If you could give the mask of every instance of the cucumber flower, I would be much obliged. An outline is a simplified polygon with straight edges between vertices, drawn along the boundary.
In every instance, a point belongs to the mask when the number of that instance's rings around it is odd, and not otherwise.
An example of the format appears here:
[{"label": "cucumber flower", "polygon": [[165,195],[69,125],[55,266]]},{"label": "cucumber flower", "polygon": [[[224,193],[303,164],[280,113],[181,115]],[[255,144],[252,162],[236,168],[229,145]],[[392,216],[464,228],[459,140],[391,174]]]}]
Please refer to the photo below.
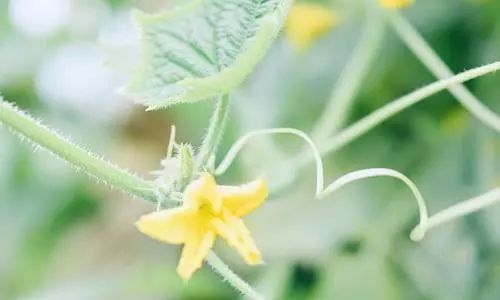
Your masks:
[{"label": "cucumber flower", "polygon": [[415,1],[413,0],[379,0],[380,4],[385,7],[387,8],[394,9],[398,9],[406,7],[410,5]]},{"label": "cucumber flower", "polygon": [[267,183],[263,180],[258,180],[239,186],[227,186],[217,185],[212,175],[208,173],[203,173],[200,178],[190,183],[184,193],[183,203],[180,207],[159,211],[142,216],[136,223],[137,228],[146,235],[162,242],[173,244],[183,244],[183,248],[177,271],[184,280],[188,280],[196,270],[200,268],[209,251],[213,246],[216,236],[219,235],[227,241],[243,258],[248,265],[255,265],[262,262],[261,254],[241,218],[251,212],[262,204],[267,197],[268,193]]},{"label": "cucumber flower", "polygon": [[306,49],[314,42],[334,27],[337,22],[337,17],[333,10],[320,5],[310,4],[296,4],[291,7],[286,26],[286,36],[290,41],[294,47],[301,51]]}]

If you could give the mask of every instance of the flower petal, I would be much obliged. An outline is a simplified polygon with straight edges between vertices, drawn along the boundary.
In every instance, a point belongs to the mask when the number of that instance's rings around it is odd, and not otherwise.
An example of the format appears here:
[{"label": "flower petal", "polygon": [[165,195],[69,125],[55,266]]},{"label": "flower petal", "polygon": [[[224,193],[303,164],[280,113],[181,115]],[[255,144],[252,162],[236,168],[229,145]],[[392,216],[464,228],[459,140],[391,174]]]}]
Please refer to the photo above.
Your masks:
[{"label": "flower petal", "polygon": [[413,0],[379,0],[379,1],[382,5],[383,6],[390,9],[397,9],[406,7],[410,5],[415,1]]},{"label": "flower petal", "polygon": [[196,207],[199,207],[205,204],[210,204],[215,211],[220,212],[222,205],[222,201],[220,197],[217,192],[217,187],[216,182],[214,178],[211,174],[207,173],[202,173],[200,178],[190,183],[186,189],[185,197],[185,201],[188,205],[192,205]]},{"label": "flower petal", "polygon": [[308,4],[294,4],[291,9],[288,18],[286,26],[286,36],[298,50],[305,50],[314,42],[330,30],[338,22],[338,18],[334,11],[321,5],[306,3]]},{"label": "flower petal", "polygon": [[215,239],[215,231],[210,230],[202,234],[196,235],[187,240],[183,248],[180,260],[177,269],[178,274],[185,280],[190,279],[193,273],[201,267],[203,262],[209,251],[213,246]]},{"label": "flower petal", "polygon": [[195,211],[184,207],[180,207],[178,208],[170,209],[143,215],[135,224],[139,231],[152,238],[166,243],[179,244],[184,243],[188,237],[192,234],[193,228],[197,226],[198,224]]},{"label": "flower petal", "polygon": [[235,215],[240,217],[249,213],[261,205],[268,196],[268,187],[266,181],[260,179],[240,186],[217,186],[217,190],[222,198],[223,206],[231,211]]},{"label": "flower petal", "polygon": [[234,247],[243,258],[248,265],[255,265],[261,263],[261,254],[254,242],[249,231],[241,219],[233,215],[227,211],[223,211],[223,218],[214,218],[212,221],[212,225],[218,234],[226,240],[230,246]]}]

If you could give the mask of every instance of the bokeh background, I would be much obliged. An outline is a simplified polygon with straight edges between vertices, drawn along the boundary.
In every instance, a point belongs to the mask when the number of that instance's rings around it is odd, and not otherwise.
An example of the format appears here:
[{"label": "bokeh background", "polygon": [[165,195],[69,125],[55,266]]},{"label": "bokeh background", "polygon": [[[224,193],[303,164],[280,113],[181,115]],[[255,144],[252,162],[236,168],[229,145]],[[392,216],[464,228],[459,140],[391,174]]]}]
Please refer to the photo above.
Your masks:
[{"label": "bokeh background", "polygon": [[[418,220],[415,205],[408,190],[399,182],[385,178],[355,183],[320,202],[314,200],[314,170],[312,165],[296,174],[294,183],[274,193],[267,203],[246,220],[267,262],[261,267],[248,267],[222,242],[216,249],[235,270],[271,299],[500,299],[500,207],[494,207],[435,229],[420,244],[409,241],[408,234]],[[31,147],[0,126],[0,299],[234,299],[240,296],[206,267],[188,283],[183,283],[174,272],[180,248],[158,243],[140,234],[132,225],[136,219],[153,208],[140,200],[99,185],[45,152]],[[134,69],[137,51],[137,32],[129,16],[133,7],[155,12],[174,3],[169,0],[0,0],[0,92],[8,99],[66,135],[123,166],[149,178],[165,154],[171,124],[177,125],[177,140],[198,145],[205,132],[213,103],[207,101],[148,113],[118,92]],[[399,169],[415,181],[426,198],[432,213],[500,185],[500,141],[497,134],[471,117],[448,92],[443,92],[401,113],[338,152],[325,157],[327,181],[359,168],[384,167]],[[287,126],[309,131],[322,111],[348,57],[358,41],[368,8],[363,1],[315,1],[337,11],[339,24],[305,51],[297,51],[286,37],[281,37],[248,81],[234,95],[230,121],[221,149],[227,149],[238,136],[253,129]],[[500,1],[491,0],[419,0],[404,13],[455,72],[500,59]],[[402,94],[435,80],[388,27],[356,97],[349,119],[351,123]],[[289,177],[289,157],[304,148],[295,138],[257,139],[247,147],[237,164],[220,180],[231,185],[264,174],[273,185]],[[500,113],[500,75],[490,75],[467,84],[476,95],[492,109]]]}]

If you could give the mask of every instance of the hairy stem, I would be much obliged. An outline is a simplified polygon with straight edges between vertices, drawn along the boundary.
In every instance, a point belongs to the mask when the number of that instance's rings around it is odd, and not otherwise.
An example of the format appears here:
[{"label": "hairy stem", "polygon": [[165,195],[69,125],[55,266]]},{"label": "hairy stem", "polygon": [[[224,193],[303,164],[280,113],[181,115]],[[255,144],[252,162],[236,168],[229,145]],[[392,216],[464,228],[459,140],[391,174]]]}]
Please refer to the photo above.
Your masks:
[{"label": "hairy stem", "polygon": [[229,95],[223,95],[218,101],[215,109],[211,119],[207,134],[203,142],[197,157],[196,164],[194,171],[196,173],[200,171],[205,168],[211,157],[214,155],[222,137],[227,118],[229,107],[230,100],[229,99]]},{"label": "hairy stem", "polygon": [[213,267],[214,271],[221,275],[229,284],[239,291],[244,295],[250,299],[255,300],[264,300],[264,297],[257,292],[247,283],[231,270],[214,252],[210,251],[206,259],[207,263]]},{"label": "hairy stem", "polygon": [[[436,77],[440,79],[450,77],[454,75],[450,69],[413,26],[402,16],[395,12],[390,12],[388,15],[390,23],[395,31],[410,49],[419,59],[432,73]],[[500,117],[493,112],[481,103],[479,99],[475,96],[462,84],[458,84],[448,87],[449,90],[456,99],[473,115],[482,122],[498,132],[500,132]]]},{"label": "hairy stem", "polygon": [[49,151],[78,169],[81,169],[92,177],[132,194],[148,200],[152,202],[156,202],[155,189],[154,184],[128,172],[118,167],[77,145],[35,120],[26,113],[21,111],[11,104],[5,101],[0,96],[0,122],[23,138],[30,140],[35,146],[39,146]]},{"label": "hairy stem", "polygon": [[367,9],[368,19],[365,24],[361,37],[332,91],[331,96],[325,109],[321,115],[312,132],[312,136],[315,141],[322,141],[327,138],[344,124],[347,118],[354,99],[358,91],[360,86],[368,71],[379,48],[380,43],[382,39],[384,30],[384,24],[379,9],[372,9],[371,7]]}]

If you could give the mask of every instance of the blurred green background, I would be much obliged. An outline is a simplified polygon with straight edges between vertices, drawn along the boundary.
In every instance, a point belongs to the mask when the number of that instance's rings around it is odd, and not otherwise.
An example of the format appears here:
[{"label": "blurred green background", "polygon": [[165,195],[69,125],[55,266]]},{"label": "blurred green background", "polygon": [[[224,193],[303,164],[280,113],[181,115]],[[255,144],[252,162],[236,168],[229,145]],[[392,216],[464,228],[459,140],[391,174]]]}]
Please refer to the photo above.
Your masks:
[{"label": "blurred green background", "polygon": [[[216,249],[235,270],[271,299],[500,299],[500,207],[495,207],[432,230],[420,244],[409,241],[408,234],[418,220],[412,196],[401,183],[388,179],[375,179],[353,184],[321,202],[314,200],[313,165],[299,173],[294,184],[274,193],[267,203],[248,218],[248,224],[267,264],[249,268],[222,242]],[[0,299],[233,299],[240,296],[206,267],[185,284],[174,273],[180,247],[161,244],[142,236],[132,225],[140,215],[152,210],[152,206],[97,184],[44,151],[35,150],[2,127],[0,131]],[[149,178],[165,154],[171,124],[177,125],[178,141],[198,145],[205,132],[213,102],[177,106],[167,110],[147,112],[116,92],[127,81],[135,65],[137,33],[129,17],[133,6],[153,13],[173,3],[163,0],[0,0],[0,92],[8,99],[71,138],[123,166]],[[338,152],[325,157],[327,182],[351,170],[373,167],[390,167],[401,171],[414,180],[426,198],[432,213],[500,185],[500,141],[497,134],[471,117],[448,92],[443,92],[401,113]],[[366,17],[364,1],[316,1],[336,10],[342,22],[305,52],[297,52],[282,36],[248,81],[234,94],[231,118],[221,149],[227,149],[238,136],[253,129],[290,126],[309,132],[319,116],[344,65],[359,38]],[[419,0],[404,13],[455,72],[500,59],[500,2],[495,0]],[[388,27],[381,45],[355,100],[348,122],[353,122],[395,98],[435,80]],[[246,148],[237,166],[220,180],[232,185],[265,173],[272,186],[288,175],[287,157],[303,148],[292,138],[257,140]],[[492,75],[466,84],[484,103],[499,113],[500,76]]]}]

